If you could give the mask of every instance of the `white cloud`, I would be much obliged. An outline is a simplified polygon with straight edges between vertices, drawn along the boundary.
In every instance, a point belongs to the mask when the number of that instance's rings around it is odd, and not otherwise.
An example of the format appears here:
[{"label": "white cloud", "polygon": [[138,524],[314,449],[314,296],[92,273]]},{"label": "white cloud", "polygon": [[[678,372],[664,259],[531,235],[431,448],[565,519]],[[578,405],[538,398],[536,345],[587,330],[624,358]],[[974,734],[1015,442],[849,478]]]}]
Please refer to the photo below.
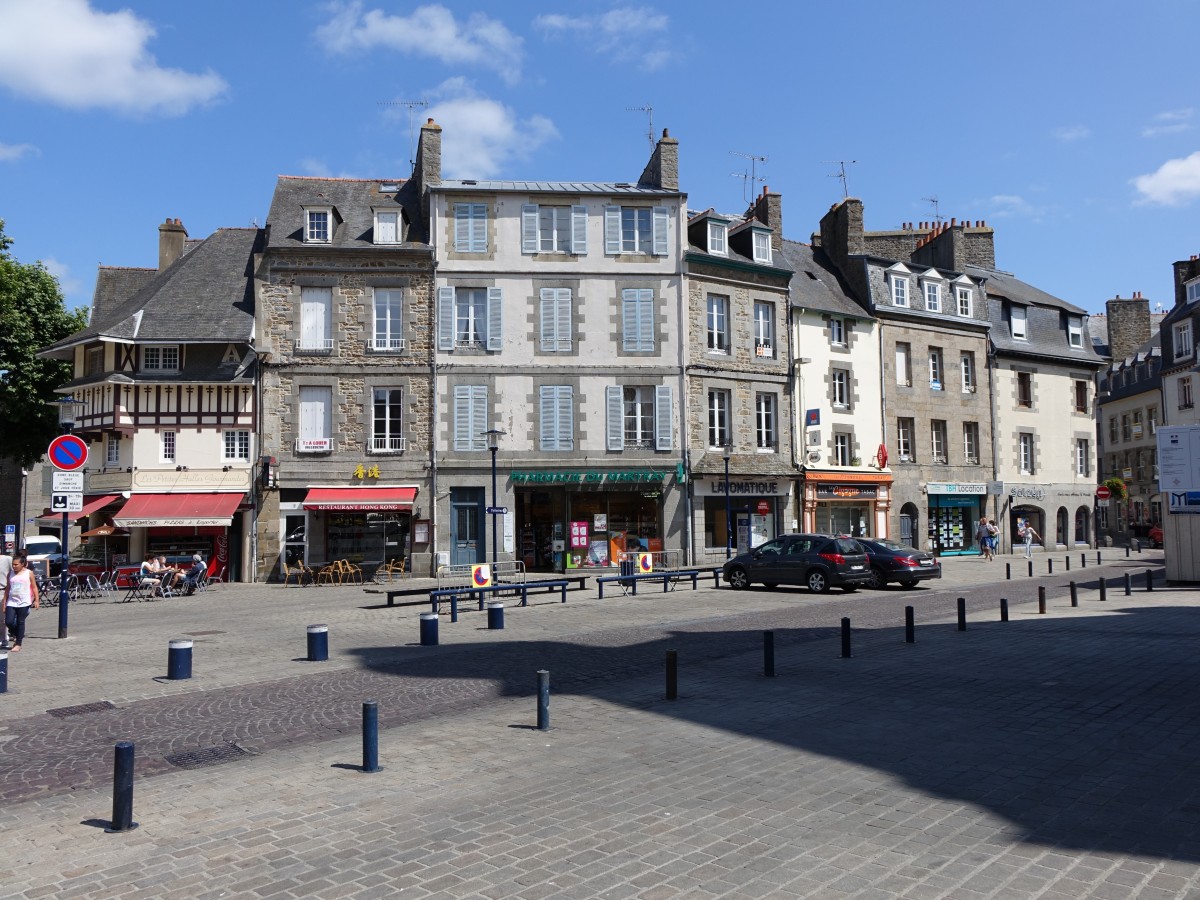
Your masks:
[{"label": "white cloud", "polygon": [[511,162],[525,159],[547,142],[560,136],[550,119],[540,115],[534,115],[522,120],[510,108],[495,100],[478,95],[463,79],[456,78],[443,83],[432,95],[438,98],[427,112],[443,129],[443,172],[446,178],[492,178],[502,173]]},{"label": "white cloud", "polygon": [[1064,142],[1071,142],[1088,138],[1091,134],[1090,129],[1082,125],[1072,125],[1058,128],[1053,132],[1055,139]]},{"label": "white cloud", "polygon": [[1019,195],[993,195],[988,201],[993,211],[991,215],[998,218],[1015,217],[1035,218],[1041,213],[1035,206]]},{"label": "white cloud", "polygon": [[87,0],[0,0],[0,83],[19,96],[39,99],[72,109],[101,108],[128,114],[182,114],[196,105],[211,102],[227,89],[225,81],[211,71],[199,74],[161,67],[146,46],[155,34],[154,27],[128,10],[111,13],[93,10]]},{"label": "white cloud", "polygon": [[1142,130],[1142,136],[1149,138],[1186,131],[1192,128],[1191,118],[1194,114],[1194,108],[1182,108],[1182,109],[1166,111],[1153,116],[1152,123]]},{"label": "white cloud", "polygon": [[0,143],[0,162],[13,162],[19,160],[26,155],[39,153],[38,148],[30,144],[6,144]]},{"label": "white cloud", "polygon": [[1139,203],[1175,206],[1184,204],[1200,195],[1200,150],[1186,157],[1169,160],[1161,165],[1155,172],[1137,177],[1132,182],[1140,195]]},{"label": "white cloud", "polygon": [[547,14],[538,16],[532,24],[550,38],[572,35],[586,38],[585,44],[593,53],[604,54],[619,62],[635,61],[644,71],[653,71],[664,67],[674,59],[675,54],[667,40],[670,21],[667,15],[646,7],[620,7],[598,15],[573,16],[562,14]]},{"label": "white cloud", "polygon": [[316,37],[330,52],[342,53],[379,48],[392,49],[408,55],[434,58],[446,64],[474,64],[497,71],[507,83],[519,80],[524,41],[499,22],[481,13],[473,13],[461,24],[451,11],[440,5],[420,6],[410,16],[390,15],[378,9],[364,11],[361,1],[332,3],[332,18],[316,30]]},{"label": "white cloud", "polygon": [[68,265],[52,257],[47,257],[41,261],[48,272],[56,278],[63,294],[68,298],[79,294],[83,291],[84,287],[81,281],[72,275]]}]

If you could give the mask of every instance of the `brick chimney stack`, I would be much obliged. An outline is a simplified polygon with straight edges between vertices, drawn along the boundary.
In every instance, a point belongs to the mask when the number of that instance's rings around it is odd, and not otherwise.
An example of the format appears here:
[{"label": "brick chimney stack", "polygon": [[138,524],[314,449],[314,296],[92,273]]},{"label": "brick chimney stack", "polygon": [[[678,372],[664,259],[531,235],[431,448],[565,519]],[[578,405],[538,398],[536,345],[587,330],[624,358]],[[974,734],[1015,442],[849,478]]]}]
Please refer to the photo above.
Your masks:
[{"label": "brick chimney stack", "polygon": [[639,186],[671,191],[679,191],[678,156],[678,141],[670,136],[668,130],[664,128],[662,137],[657,144],[653,153],[638,181]]},{"label": "brick chimney stack", "polygon": [[1122,360],[1134,354],[1151,337],[1151,321],[1149,301],[1138,291],[1130,298],[1115,297],[1106,301],[1106,315],[1109,349],[1112,360]]},{"label": "brick chimney stack", "polygon": [[746,218],[753,218],[772,229],[772,249],[778,251],[782,249],[783,232],[782,217],[782,194],[770,192],[769,187],[764,185],[762,193],[751,207],[746,211]]},{"label": "brick chimney stack", "polygon": [[421,220],[425,223],[429,223],[429,200],[428,189],[440,185],[442,178],[441,152],[442,140],[442,129],[432,118],[428,118],[426,124],[421,126],[413,178],[420,193]]},{"label": "brick chimney stack", "polygon": [[183,254],[188,233],[178,218],[173,219],[169,218],[159,228],[159,251],[158,272],[163,271],[179,259]]}]

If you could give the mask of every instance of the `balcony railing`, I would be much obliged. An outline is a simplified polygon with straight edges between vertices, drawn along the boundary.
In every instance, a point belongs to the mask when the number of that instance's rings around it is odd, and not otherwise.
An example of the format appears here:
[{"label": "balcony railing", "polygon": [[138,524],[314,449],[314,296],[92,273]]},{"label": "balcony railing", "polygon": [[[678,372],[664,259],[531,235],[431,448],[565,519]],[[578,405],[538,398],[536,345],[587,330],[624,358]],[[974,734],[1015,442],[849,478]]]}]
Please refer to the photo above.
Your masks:
[{"label": "balcony railing", "polygon": [[332,338],[327,338],[323,339],[300,339],[296,340],[294,350],[296,354],[305,355],[326,355],[332,353],[334,342]]},{"label": "balcony railing", "polygon": [[368,345],[368,349],[374,352],[400,352],[405,350],[406,346],[405,339],[401,338],[387,337],[375,337],[372,342]]},{"label": "balcony railing", "polygon": [[404,451],[406,447],[406,440],[402,437],[372,437],[370,447],[371,452],[376,454],[393,453],[398,453]]}]

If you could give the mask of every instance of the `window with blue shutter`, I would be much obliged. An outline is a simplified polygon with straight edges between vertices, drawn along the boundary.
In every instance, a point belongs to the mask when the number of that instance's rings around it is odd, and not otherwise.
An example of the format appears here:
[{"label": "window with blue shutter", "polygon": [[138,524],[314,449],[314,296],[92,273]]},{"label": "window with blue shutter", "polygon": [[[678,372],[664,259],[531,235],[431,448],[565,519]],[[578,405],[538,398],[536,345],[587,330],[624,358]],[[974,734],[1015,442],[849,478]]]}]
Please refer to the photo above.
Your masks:
[{"label": "window with blue shutter", "polygon": [[455,251],[462,252],[482,253],[487,252],[487,205],[480,203],[456,203],[455,208]]},{"label": "window with blue shutter", "polygon": [[655,340],[654,313],[654,291],[649,289],[624,289],[622,293],[623,336],[622,350],[634,352],[652,352],[656,351]]},{"label": "window with blue shutter", "polygon": [[522,207],[521,231],[522,237],[522,252],[530,254],[538,252],[538,217],[539,207],[535,204],[527,204]]},{"label": "window with blue shutter", "polygon": [[488,405],[487,387],[483,385],[456,385],[454,389],[454,449],[458,451],[487,450],[487,443],[484,433],[488,427]]},{"label": "window with blue shutter", "polygon": [[540,449],[544,451],[570,451],[574,449],[573,428],[573,388],[567,384],[555,386],[541,386],[540,391]]},{"label": "window with blue shutter", "polygon": [[503,332],[502,323],[503,291],[500,287],[488,287],[487,292],[487,325],[486,348],[490,351],[498,351],[502,350]]},{"label": "window with blue shutter", "polygon": [[607,385],[606,390],[606,448],[611,451],[620,451],[624,449],[624,399],[623,388],[618,385]]},{"label": "window with blue shutter", "polygon": [[655,387],[655,449],[661,451],[669,451],[673,449],[673,412],[672,387],[665,385],[660,385]]},{"label": "window with blue shutter", "polygon": [[572,348],[571,309],[572,291],[568,288],[543,288],[540,292],[540,348],[542,352],[569,352]]},{"label": "window with blue shutter", "polygon": [[575,255],[587,255],[587,208],[583,206],[573,206],[571,212],[572,231],[571,246],[571,252]]},{"label": "window with blue shutter", "polygon": [[455,344],[455,324],[456,320],[455,291],[454,287],[439,287],[438,295],[437,350],[442,351],[453,351]]}]

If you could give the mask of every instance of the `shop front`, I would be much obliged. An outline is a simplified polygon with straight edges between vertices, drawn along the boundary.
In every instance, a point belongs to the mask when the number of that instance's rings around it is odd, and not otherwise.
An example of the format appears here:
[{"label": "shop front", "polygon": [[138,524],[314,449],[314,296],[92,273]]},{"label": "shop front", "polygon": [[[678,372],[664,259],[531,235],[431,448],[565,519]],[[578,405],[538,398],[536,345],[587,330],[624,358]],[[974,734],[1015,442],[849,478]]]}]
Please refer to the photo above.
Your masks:
[{"label": "shop front", "polygon": [[810,471],[806,472],[802,483],[804,513],[802,530],[809,533],[845,534],[854,537],[888,537],[887,521],[891,495],[891,476],[883,473]]},{"label": "shop front", "polygon": [[665,552],[664,493],[668,472],[651,470],[529,471],[514,470],[510,475],[515,507],[515,555],[528,571],[562,572],[571,569],[617,567],[621,553],[640,551]]},{"label": "shop front", "polygon": [[927,519],[927,548],[938,555],[961,555],[976,554],[980,551],[974,536],[979,518],[985,514],[988,492],[987,483],[929,483],[925,486],[928,497]]},{"label": "shop front", "polygon": [[418,487],[365,485],[352,487],[314,487],[309,489],[299,510],[284,512],[284,558],[289,564],[303,560],[312,568],[336,560],[347,560],[357,565],[377,566],[404,559],[407,572],[417,528],[413,518],[413,506],[418,493]]},{"label": "shop front", "polygon": [[239,538],[243,531],[240,521],[246,498],[242,492],[147,493],[133,494],[113,518],[114,525],[129,530],[130,564],[136,564],[145,553],[164,556],[170,565],[185,567],[190,565],[192,556],[198,552],[208,563],[210,575],[218,575],[225,571],[225,580],[233,580],[233,573],[240,571],[242,542]]},{"label": "shop front", "polygon": [[703,546],[698,549],[697,558],[714,562],[725,560],[727,544],[735,554],[758,546],[786,531],[785,514],[791,481],[777,476],[735,475],[730,477],[727,490],[723,475],[698,475],[693,483],[693,494],[700,519],[695,534],[703,536]]}]

